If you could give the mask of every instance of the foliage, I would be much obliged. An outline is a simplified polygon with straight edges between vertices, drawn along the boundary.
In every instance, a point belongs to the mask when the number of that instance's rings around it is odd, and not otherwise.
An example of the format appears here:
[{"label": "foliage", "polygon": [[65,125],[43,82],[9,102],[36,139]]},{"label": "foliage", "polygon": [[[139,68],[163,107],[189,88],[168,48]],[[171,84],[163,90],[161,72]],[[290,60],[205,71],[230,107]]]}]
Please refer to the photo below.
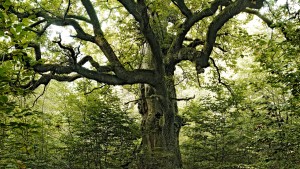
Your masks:
[{"label": "foliage", "polygon": [[[184,113],[188,125],[184,127],[182,148],[184,164],[188,168],[299,168],[300,164],[299,157],[299,136],[299,103],[300,103],[298,91],[299,84],[299,46],[290,41],[284,41],[280,36],[276,38],[275,32],[273,39],[269,41],[260,38],[255,41],[255,44],[259,44],[263,41],[267,41],[267,47],[262,49],[258,48],[254,51],[256,54],[252,63],[243,64],[238,62],[239,67],[235,67],[236,78],[234,78],[234,83],[228,79],[225,81],[232,86],[234,93],[226,92],[227,88],[216,80],[212,80],[209,84],[203,85],[201,90],[206,87],[211,93],[205,97],[193,102],[186,107]],[[218,79],[218,74],[215,74],[213,79]]]},{"label": "foliage", "polygon": [[[299,140],[297,139],[299,131],[299,120],[298,109],[291,105],[290,101],[287,101],[286,95],[280,93],[281,91],[276,88],[272,88],[269,84],[265,84],[258,81],[253,81],[252,77],[246,81],[252,83],[243,91],[243,95],[237,105],[232,103],[232,99],[223,94],[221,95],[208,97],[194,102],[187,107],[184,113],[188,124],[184,129],[182,148],[184,160],[187,168],[284,168],[298,168],[300,164],[299,161]],[[244,83],[240,80],[239,83]],[[245,87],[245,84],[240,85]]]},{"label": "foliage", "polygon": [[[192,0],[188,1],[178,0],[163,1],[143,0],[120,0],[116,1],[84,0],[79,1],[45,0],[0,0],[0,97],[1,155],[0,164],[2,168],[78,168],[111,168],[128,167],[133,159],[138,161],[137,168],[181,168],[181,158],[178,142],[179,131],[184,122],[179,116],[177,102],[192,99],[176,97],[185,95],[186,90],[196,93],[196,86],[200,94],[186,107],[181,108],[187,122],[182,135],[182,148],[184,165],[189,168],[299,168],[299,106],[300,101],[299,60],[299,0],[291,0],[284,2],[273,0]],[[122,107],[117,94],[107,85],[121,85],[135,90],[136,100],[129,103],[137,103],[141,117],[141,134],[134,120]],[[78,80],[74,89],[74,83],[54,87],[50,93],[51,103],[43,95],[53,79],[60,82],[71,82]],[[44,86],[43,94],[32,100],[33,90],[39,91],[39,86]],[[135,159],[137,154],[146,158]],[[39,97],[44,99],[42,104],[38,101]],[[48,107],[44,104],[54,104]]]},{"label": "foliage", "polygon": [[66,109],[62,112],[63,114],[62,120],[57,127],[61,132],[60,140],[65,145],[62,158],[66,161],[66,168],[118,168],[123,165],[127,165],[132,159],[136,145],[139,134],[138,127],[133,119],[129,117],[126,111],[120,109],[118,98],[113,95],[111,89],[107,88],[103,88],[100,92],[96,91],[80,98],[78,93],[71,94],[67,96],[68,103]]},{"label": "foliage", "polygon": [[[137,147],[139,135],[138,127],[134,119],[129,117],[126,111],[122,110],[118,99],[109,88],[105,88],[84,96],[81,92],[73,93],[65,93],[66,98],[65,102],[49,109],[44,105],[45,100],[38,103],[37,107],[41,106],[45,112],[36,111],[28,108],[23,108],[15,104],[11,104],[9,109],[6,105],[1,106],[1,135],[0,168],[57,168],[58,165],[62,168],[117,168],[128,165],[133,159],[135,150]],[[61,90],[57,85],[55,89],[50,85],[46,92]],[[29,102],[24,105],[32,104]]]}]

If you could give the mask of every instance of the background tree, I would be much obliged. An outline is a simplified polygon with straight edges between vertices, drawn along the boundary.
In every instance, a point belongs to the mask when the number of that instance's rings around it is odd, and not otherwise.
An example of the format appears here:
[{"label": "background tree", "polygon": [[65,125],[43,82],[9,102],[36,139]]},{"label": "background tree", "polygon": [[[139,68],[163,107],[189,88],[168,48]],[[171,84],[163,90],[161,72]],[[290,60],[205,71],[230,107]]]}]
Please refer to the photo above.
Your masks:
[{"label": "background tree", "polygon": [[[176,0],[159,2],[142,0],[97,1],[83,0],[79,2],[71,1],[65,2],[57,0],[50,3],[46,1],[22,1],[2,0],[0,5],[1,13],[1,28],[0,35],[4,36],[1,40],[5,44],[1,50],[3,57],[0,62],[11,65],[10,69],[19,72],[11,76],[13,83],[10,85],[32,90],[41,85],[47,85],[51,80],[64,81],[73,81],[81,78],[85,78],[110,85],[127,85],[140,84],[139,111],[142,117],[142,145],[138,161],[138,168],[182,168],[178,139],[182,121],[178,114],[177,101],[182,99],[176,97],[176,93],[174,81],[175,66],[183,61],[189,61],[194,64],[197,74],[204,72],[204,68],[209,67],[209,58],[214,56],[214,50],[224,52],[229,49],[235,52],[240,50],[230,38],[236,35],[241,36],[243,31],[230,20],[235,16],[243,12],[257,15],[272,28],[279,27],[286,38],[293,36],[285,33],[286,27],[268,19],[269,14],[261,15],[258,10],[263,6],[264,0],[237,0],[191,1],[187,2]],[[70,38],[62,34],[56,35],[54,29],[59,28],[69,29]],[[237,55],[231,58],[230,52],[225,60],[235,61]],[[272,17],[278,19],[276,15],[270,11]]]},{"label": "background tree", "polygon": [[[251,30],[252,33],[242,32],[244,39],[252,38],[247,44],[243,44],[243,49],[242,53],[237,52],[238,56],[242,58],[236,60],[235,64],[224,59],[220,58],[217,73],[211,72],[208,76],[213,78],[208,82],[201,84],[200,90],[210,90],[206,94],[206,98],[201,98],[189,105],[188,110],[183,111],[186,118],[187,124],[184,128],[182,147],[184,164],[189,168],[299,168],[299,142],[294,137],[298,137],[299,119],[299,100],[297,88],[300,84],[296,79],[299,77],[299,45],[295,43],[299,18],[294,15],[300,11],[290,5],[296,6],[300,4],[289,1],[282,6],[273,7],[269,9],[275,17],[274,22],[279,24],[280,31],[273,29],[267,32]],[[226,72],[230,75],[225,77],[220,78],[220,74],[224,76]],[[228,91],[227,84],[232,84]],[[284,11],[285,18],[281,17]],[[275,2],[269,2],[271,6]]]},{"label": "background tree", "polygon": [[[134,119],[129,117],[126,111],[121,110],[119,100],[112,92],[112,91],[108,86],[81,97],[77,97],[83,94],[80,92],[68,95],[66,99],[68,101],[66,109],[62,113],[62,121],[57,124],[62,133],[60,137],[61,142],[65,145],[65,150],[61,152],[64,154],[62,158],[66,161],[67,165],[66,168],[113,168],[128,167],[128,166],[136,154],[138,142],[138,138],[140,138],[140,133],[138,129],[138,126]],[[87,90],[89,83],[84,82],[79,85],[79,91]]]}]

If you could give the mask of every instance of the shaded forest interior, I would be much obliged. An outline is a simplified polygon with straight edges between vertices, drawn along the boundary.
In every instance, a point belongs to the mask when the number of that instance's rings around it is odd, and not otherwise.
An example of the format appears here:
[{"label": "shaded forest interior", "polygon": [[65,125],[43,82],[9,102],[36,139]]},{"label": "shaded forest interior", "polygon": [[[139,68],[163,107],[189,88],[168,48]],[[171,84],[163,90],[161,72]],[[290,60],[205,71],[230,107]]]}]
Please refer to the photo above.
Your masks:
[{"label": "shaded forest interior", "polygon": [[110,168],[155,169],[300,169],[300,0],[106,0],[54,0],[50,2],[45,0],[0,0],[0,169],[105,169]]}]

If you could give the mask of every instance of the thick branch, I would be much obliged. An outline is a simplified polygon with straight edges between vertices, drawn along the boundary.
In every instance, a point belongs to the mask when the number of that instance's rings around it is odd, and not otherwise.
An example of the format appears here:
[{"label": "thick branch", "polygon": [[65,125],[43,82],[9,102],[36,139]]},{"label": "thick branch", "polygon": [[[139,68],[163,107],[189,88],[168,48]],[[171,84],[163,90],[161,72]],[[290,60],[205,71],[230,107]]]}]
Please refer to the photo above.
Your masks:
[{"label": "thick branch", "polygon": [[145,0],[138,0],[138,4],[142,18],[143,19],[141,23],[140,21],[140,26],[142,30],[143,34],[148,42],[151,49],[154,61],[154,65],[158,71],[158,72],[162,72],[163,64],[162,56],[163,58],[163,56],[160,45],[158,41],[158,39],[152,29],[149,23],[149,17],[147,11],[147,7],[144,1]]},{"label": "thick branch", "polygon": [[139,11],[136,3],[132,0],[118,0],[127,10],[135,19],[136,21],[141,22],[142,22],[142,17]]},{"label": "thick branch", "polygon": [[[35,87],[31,87],[31,88],[35,88],[39,86],[40,84],[44,84],[48,83],[51,79],[54,79],[60,81],[70,81],[73,77],[75,81],[78,77],[84,77],[90,79],[96,80],[97,82],[104,83],[111,85],[120,85],[129,84],[146,83],[151,85],[155,85],[156,84],[158,80],[154,78],[154,72],[149,70],[145,70],[141,69],[132,71],[128,71],[125,78],[123,79],[113,74],[109,74],[97,71],[91,70],[88,69],[80,66],[81,65],[67,66],[63,66],[56,64],[47,64],[43,65],[37,65],[33,68],[36,72],[41,73],[52,72],[49,74],[41,74],[44,76],[37,81],[33,83]],[[68,74],[73,74],[71,73],[75,73],[78,75],[74,76],[68,76]]]},{"label": "thick branch", "polygon": [[106,38],[105,38],[101,29],[101,26],[98,18],[93,5],[90,0],[81,0],[81,1],[85,8],[91,20],[91,22],[93,26],[94,33],[95,35],[94,42],[102,51],[111,64],[117,76],[121,76],[119,77],[125,76],[124,74],[128,73],[127,72],[124,68],[120,61],[113,50],[111,46],[108,42]]},{"label": "thick branch", "polygon": [[[28,29],[32,29],[41,24],[46,22],[42,31],[43,33],[50,25],[67,26],[72,26],[75,30],[77,34],[75,37],[92,42],[99,46],[99,47],[110,62],[111,67],[105,66],[101,66],[90,57],[85,57],[77,63],[67,66],[55,64],[38,64],[33,66],[34,71],[42,75],[40,79],[31,83],[29,88],[34,89],[40,85],[43,84],[47,85],[52,78],[59,81],[71,81],[81,77],[92,79],[98,82],[114,85],[145,83],[152,85],[158,83],[155,72],[151,70],[146,70],[140,69],[132,71],[127,71],[123,66],[114,52],[111,46],[105,38],[101,29],[100,23],[93,6],[90,0],[80,0],[85,8],[90,20],[80,16],[68,15],[68,10],[64,12],[64,16],[60,17],[58,16],[50,15],[46,12],[35,11],[31,11],[20,13],[12,7],[10,7],[8,12],[15,14],[20,19],[34,15],[43,19],[31,25]],[[139,0],[138,4],[132,1],[138,9],[133,13],[137,16],[140,15],[139,19],[142,31],[147,39],[156,58],[160,58],[160,62],[156,62],[162,65],[162,56],[159,44],[149,24],[149,20],[147,12],[147,7],[144,1]],[[90,35],[86,33],[79,23],[79,21],[85,21],[92,24],[95,36]],[[37,61],[41,59],[41,50],[39,44],[32,43],[28,46],[34,49],[35,55]],[[76,55],[73,48],[65,46],[59,40],[57,44],[63,49],[68,51],[72,56]],[[88,61],[96,70],[90,70],[82,66]],[[70,0],[69,2],[68,8],[70,7]],[[1,5],[0,3],[0,8],[4,8]],[[34,31],[38,34],[40,32]],[[126,1],[130,0],[123,0]]]},{"label": "thick branch", "polygon": [[188,18],[189,18],[193,15],[190,9],[188,9],[184,2],[184,0],[172,0],[172,2],[176,5],[183,15],[184,15]]},{"label": "thick branch", "polygon": [[47,20],[45,19],[41,19],[43,20],[40,20],[30,25],[29,28],[32,28],[37,26],[45,22],[47,22]]},{"label": "thick branch", "polygon": [[229,5],[229,0],[216,0],[211,4],[210,8],[205,9],[196,13],[192,16],[186,19],[185,22],[181,25],[180,32],[179,32],[177,37],[176,38],[173,42],[171,49],[170,47],[170,52],[172,53],[176,53],[181,47],[185,38],[186,35],[193,25],[197,22],[201,20],[206,17],[214,15],[217,10],[219,6],[224,6]]},{"label": "thick branch", "polygon": [[74,64],[78,61],[75,61],[78,59],[75,57],[77,57],[76,53],[72,47],[68,46],[64,46],[61,42],[62,41],[61,39],[61,35],[59,35],[59,39],[58,41],[54,41],[55,44],[56,42],[59,46],[61,48],[68,51],[69,52],[68,56],[72,58],[73,65]]},{"label": "thick branch", "polygon": [[195,48],[189,47],[185,47],[183,48],[178,52],[177,53],[177,54],[173,56],[173,59],[171,63],[169,64],[172,64],[174,66],[178,63],[182,61],[187,60],[193,61],[199,54],[201,54],[199,50],[198,52]]},{"label": "thick branch", "polygon": [[[202,53],[201,51],[197,51],[195,47],[199,45],[205,45],[205,42],[199,39],[195,39],[186,47],[181,48],[174,56],[173,54],[173,59],[169,62],[167,66],[172,67],[176,65],[178,63],[182,61],[188,60],[192,62],[198,59],[196,58],[199,57]],[[214,47],[216,47],[221,50],[221,51],[226,52],[226,50],[222,48],[220,44],[214,44]],[[198,62],[201,62],[202,64],[202,60]],[[201,59],[203,59],[202,57]],[[200,68],[201,70],[201,67]]]},{"label": "thick branch", "polygon": [[85,32],[78,22],[72,19],[64,19],[54,18],[49,20],[49,24],[51,25],[51,24],[59,26],[72,26],[75,30],[77,34],[75,37],[76,37],[83,40],[88,41],[94,42],[94,37],[86,33]]},{"label": "thick branch", "polygon": [[34,90],[35,89],[41,85],[45,85],[46,86],[52,79],[63,82],[68,82],[75,81],[77,79],[83,77],[80,75],[70,75],[72,76],[62,75],[47,74],[43,74],[41,78],[36,81],[34,81],[30,82],[30,85],[28,89],[30,90]]},{"label": "thick branch", "polygon": [[[91,23],[91,21],[86,18],[81,16],[71,15],[67,15],[67,13],[65,13],[65,17],[64,18],[58,17],[53,17],[51,16],[47,13],[43,11],[39,11],[35,10],[23,12],[19,12],[16,10],[15,10],[13,6],[11,6],[8,8],[8,12],[11,13],[15,14],[19,19],[27,18],[34,15],[38,18],[38,17],[45,18],[29,26],[29,28],[32,28],[42,23],[47,21],[48,22],[45,27],[44,29],[45,29],[52,24],[57,24],[55,25],[64,26],[69,25],[73,27],[76,31],[78,35],[75,37],[77,37],[83,40],[92,41],[91,36],[85,33],[77,21],[73,20],[74,19],[84,21],[88,23]],[[0,8],[4,10],[7,10],[3,7],[4,6],[0,4]],[[45,30],[42,31],[42,32],[43,33]],[[70,1],[69,4],[70,6]]]},{"label": "thick branch", "polygon": [[66,75],[54,75],[50,76],[52,77],[52,79],[62,82],[71,82],[76,80],[80,78],[82,78],[82,76],[77,74],[75,75],[68,76]]},{"label": "thick branch", "polygon": [[[52,25],[53,24],[61,26],[69,25],[73,26],[77,33],[77,37],[83,40],[91,41],[92,42],[96,43],[103,52],[115,70],[115,73],[119,76],[121,76],[126,73],[126,71],[123,67],[115,53],[110,45],[103,35],[98,22],[98,18],[96,18],[96,22],[94,19],[98,16],[94,16],[95,12],[96,11],[93,12],[89,11],[88,13],[91,17],[94,30],[96,37],[94,37],[85,33],[81,27],[76,21],[72,19],[68,19],[62,20],[59,19],[52,21]],[[94,7],[90,5],[90,1],[84,0],[82,1],[85,5],[87,10]]]},{"label": "thick branch", "polygon": [[51,71],[52,72],[59,74],[69,74],[73,72],[74,70],[74,68],[69,66],[63,66],[59,64],[42,64],[34,66],[34,71],[39,73],[43,73]]},{"label": "thick branch", "polygon": [[[143,82],[153,84],[150,80],[146,78],[142,78],[142,76],[149,76],[153,79],[154,74],[152,74],[152,71],[142,71],[138,70],[134,71],[127,71],[123,66],[116,55],[111,46],[106,39],[101,31],[99,22],[94,9],[90,1],[88,0],[81,0],[86,9],[90,18],[91,18],[94,30],[95,34],[95,42],[103,52],[106,57],[109,61],[112,66],[115,75],[104,74],[100,72],[95,72],[82,68],[78,67],[76,71],[84,76],[104,83],[116,85],[119,84],[130,84],[139,83]],[[133,10],[133,8],[137,7],[137,4],[132,1],[128,0],[124,0],[126,6],[129,8],[129,12]],[[155,39],[153,34],[146,36],[152,38],[151,40]],[[135,9],[133,13],[135,16],[139,15]],[[156,45],[155,50],[160,50],[160,47]],[[93,65],[97,70],[98,65],[94,63]],[[132,6],[128,5],[127,3],[134,5]],[[141,17],[137,17],[141,21]],[[99,77],[95,77],[96,74]],[[141,1],[140,3],[144,5]],[[150,24],[145,24],[148,26]],[[95,29],[100,29],[96,31]],[[91,59],[86,59],[91,61]],[[154,47],[151,48],[154,49]],[[147,10],[146,13],[147,15]],[[144,24],[144,19],[143,22]]]},{"label": "thick branch", "polygon": [[83,65],[88,62],[90,62],[91,65],[99,72],[109,72],[113,71],[112,67],[110,66],[100,66],[98,62],[97,62],[90,56],[85,56],[85,57],[81,59],[78,63],[78,65],[82,66]]},{"label": "thick branch", "polygon": [[113,50],[111,46],[105,38],[104,36],[100,35],[98,36],[96,36],[95,41],[96,44],[102,51],[115,70],[117,74],[122,72],[125,73],[125,71],[126,71],[118,58]]},{"label": "thick branch", "polygon": [[75,69],[76,72],[81,75],[89,79],[91,79],[96,80],[96,81],[101,83],[105,83],[109,85],[120,85],[129,84],[146,83],[151,85],[155,85],[156,82],[157,84],[157,80],[154,78],[155,76],[154,72],[149,70],[140,70],[128,71],[125,78],[119,78],[117,75],[107,74],[95,71],[89,70],[85,68],[77,66]]},{"label": "thick branch", "polygon": [[250,13],[248,14],[253,14],[255,15],[265,22],[270,28],[274,28],[275,26],[273,25],[273,21],[268,18],[260,13],[259,12],[259,11],[251,9],[246,9],[242,12]]},{"label": "thick branch", "polygon": [[34,80],[28,84],[23,87],[25,87],[29,89],[29,90],[33,90],[37,88],[41,85],[46,85],[44,86],[48,85],[48,84],[51,80],[52,79],[48,77],[50,76],[42,76],[41,78],[36,81]]},{"label": "thick branch", "polygon": [[[204,45],[205,43],[206,42],[200,39],[196,39],[192,40],[192,41],[188,46],[188,47],[195,48],[199,45]],[[221,44],[217,43],[215,43],[214,46],[215,47],[219,49],[224,52],[228,52],[223,48],[221,46]]]},{"label": "thick branch", "polygon": [[77,20],[86,22],[92,24],[91,20],[82,16],[76,15],[66,15],[65,19],[66,18],[69,18]]},{"label": "thick branch", "polygon": [[81,0],[82,3],[86,10],[86,11],[88,14],[91,20],[91,22],[93,26],[94,34],[97,35],[103,35],[103,33],[101,29],[100,23],[94,8],[90,0]]},{"label": "thick branch", "polygon": [[211,23],[208,28],[208,31],[206,37],[206,41],[201,54],[197,59],[196,57],[196,64],[197,70],[198,72],[202,72],[204,70],[200,70],[209,66],[208,60],[211,53],[215,44],[216,37],[218,32],[226,22],[234,16],[238,14],[245,9],[250,6],[253,6],[253,2],[249,0],[238,0],[224,8],[221,13],[217,15]]},{"label": "thick branch", "polygon": [[281,31],[287,40],[291,40],[291,38],[289,37],[285,27],[287,25],[281,24],[274,24],[274,21],[271,20],[257,11],[252,9],[245,9],[244,12],[251,14],[253,14],[260,18],[260,19],[268,25],[268,27],[272,29],[277,27],[281,29]]},{"label": "thick branch", "polygon": [[40,60],[42,56],[41,53],[40,44],[32,42],[31,43],[30,42],[28,46],[33,48],[34,49],[36,61]]},{"label": "thick branch", "polygon": [[163,59],[162,61],[163,55],[159,42],[149,23],[149,16],[147,11],[147,7],[144,1],[145,0],[138,0],[136,4],[133,0],[119,0],[120,3],[122,3],[129,13],[133,15],[135,19],[139,22],[140,28],[144,36],[149,44],[153,57],[153,65],[156,66],[156,70],[159,72],[162,72],[163,66]]}]

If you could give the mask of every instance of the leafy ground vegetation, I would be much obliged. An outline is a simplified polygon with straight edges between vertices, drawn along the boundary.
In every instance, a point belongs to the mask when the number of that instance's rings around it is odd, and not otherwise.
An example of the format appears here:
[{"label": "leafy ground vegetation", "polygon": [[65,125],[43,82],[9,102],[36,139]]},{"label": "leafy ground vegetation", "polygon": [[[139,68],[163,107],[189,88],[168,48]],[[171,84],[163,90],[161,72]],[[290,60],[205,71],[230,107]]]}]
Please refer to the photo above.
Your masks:
[{"label": "leafy ground vegetation", "polygon": [[43,0],[0,0],[0,169],[55,169],[91,169],[122,168],[145,169],[206,169],[296,169],[300,168],[300,33],[300,0],[167,0],[163,1],[141,0],[80,0],[54,0],[50,2]]}]

